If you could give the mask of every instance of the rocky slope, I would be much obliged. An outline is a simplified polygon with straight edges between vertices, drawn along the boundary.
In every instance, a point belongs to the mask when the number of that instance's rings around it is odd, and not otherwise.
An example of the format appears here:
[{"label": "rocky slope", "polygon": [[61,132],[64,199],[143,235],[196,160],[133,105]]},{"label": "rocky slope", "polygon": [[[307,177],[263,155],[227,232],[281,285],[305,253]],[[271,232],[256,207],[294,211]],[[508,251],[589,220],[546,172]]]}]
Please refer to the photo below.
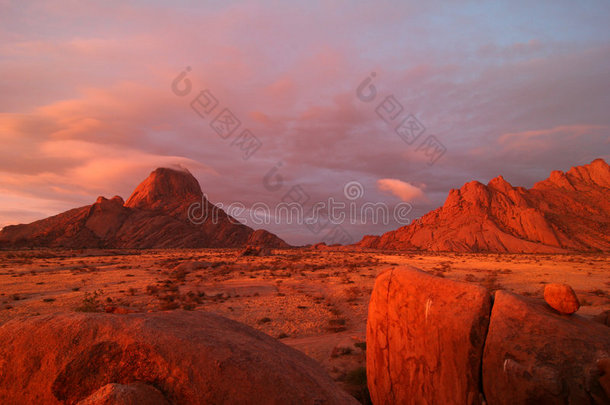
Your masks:
[{"label": "rocky slope", "polygon": [[[80,248],[188,248],[211,247],[239,247],[251,244],[272,247],[287,247],[286,243],[275,235],[263,230],[254,230],[238,222],[204,198],[202,191],[196,179],[187,171],[159,168],[152,172],[149,177],[140,184],[125,203],[119,195],[109,199],[100,196],[94,204],[78,208],[26,225],[7,226],[0,231],[0,247],[57,247]],[[195,221],[189,220],[189,208]],[[202,216],[205,211],[208,217]]]},{"label": "rocky slope", "polygon": [[610,252],[610,167],[603,159],[598,159],[589,164],[571,169],[567,172],[553,171],[548,179],[535,184],[533,188],[513,187],[501,176],[495,178],[486,185],[476,181],[467,183],[459,190],[451,190],[443,206],[425,215],[414,223],[379,236],[365,236],[356,247],[395,250],[418,250],[472,252],[558,253],[570,251],[593,252]]}]

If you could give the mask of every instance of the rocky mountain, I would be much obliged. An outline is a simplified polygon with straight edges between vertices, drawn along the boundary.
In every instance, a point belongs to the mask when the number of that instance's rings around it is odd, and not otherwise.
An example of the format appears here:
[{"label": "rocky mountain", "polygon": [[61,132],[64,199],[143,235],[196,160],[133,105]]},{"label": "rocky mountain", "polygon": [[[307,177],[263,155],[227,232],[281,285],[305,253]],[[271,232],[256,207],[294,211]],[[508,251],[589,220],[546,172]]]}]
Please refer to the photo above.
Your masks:
[{"label": "rocky mountain", "polygon": [[[247,245],[259,245],[269,247],[288,247],[286,243],[275,235],[263,230],[256,231],[234,219],[205,199],[198,182],[190,172],[165,168],[158,168],[138,186],[126,203],[119,195],[109,199],[100,196],[93,205],[76,208],[54,216],[28,224],[4,227],[0,232],[0,247],[57,247],[80,248],[189,248],[212,247],[239,247]],[[189,220],[189,208],[195,221]]]},{"label": "rocky mountain", "polygon": [[393,250],[417,250],[471,252],[496,252],[557,253],[574,251],[587,252],[610,252],[610,166],[601,158],[586,165],[572,168],[567,172],[553,171],[548,179],[537,183],[530,189],[512,186],[501,176],[495,178],[486,185],[476,181],[469,182],[458,190],[451,190],[443,206],[425,215],[413,223],[379,236],[365,236],[356,246],[362,248],[369,248]]}]

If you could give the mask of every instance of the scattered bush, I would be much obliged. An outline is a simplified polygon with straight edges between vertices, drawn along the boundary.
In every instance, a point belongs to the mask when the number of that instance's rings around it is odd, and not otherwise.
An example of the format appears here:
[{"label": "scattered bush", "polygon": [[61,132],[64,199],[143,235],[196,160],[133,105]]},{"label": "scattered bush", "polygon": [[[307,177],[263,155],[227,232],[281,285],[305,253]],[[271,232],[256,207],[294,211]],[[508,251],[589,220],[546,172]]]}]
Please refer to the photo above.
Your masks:
[{"label": "scattered bush", "polygon": [[362,350],[362,351],[366,351],[366,342],[357,342],[353,344],[355,345],[354,346]]},{"label": "scattered bush", "polygon": [[178,302],[174,301],[162,301],[160,305],[160,309],[165,311],[166,310],[172,310],[177,309],[181,306],[180,305]]},{"label": "scattered bush", "polygon": [[74,309],[79,312],[101,312],[101,304],[98,298],[103,294],[103,290],[98,290],[91,293],[85,292],[81,305]]},{"label": "scattered bush", "polygon": [[327,330],[336,333],[341,332],[347,330],[346,326],[346,319],[344,318],[334,318],[329,320]]},{"label": "scattered bush", "polygon": [[147,294],[152,295],[156,295],[159,291],[159,290],[158,286],[154,285],[148,285],[146,288],[146,290]]},{"label": "scattered bush", "polygon": [[347,355],[351,354],[353,351],[351,347],[342,347],[336,346],[338,347],[334,347],[331,353],[331,358],[335,358],[340,356]]}]

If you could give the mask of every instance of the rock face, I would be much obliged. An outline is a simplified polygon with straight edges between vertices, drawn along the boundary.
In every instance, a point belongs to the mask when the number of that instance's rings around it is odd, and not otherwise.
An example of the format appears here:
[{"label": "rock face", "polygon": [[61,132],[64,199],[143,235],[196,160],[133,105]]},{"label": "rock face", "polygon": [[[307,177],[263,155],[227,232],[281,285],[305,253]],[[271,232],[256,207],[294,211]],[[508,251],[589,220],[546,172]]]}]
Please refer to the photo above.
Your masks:
[{"label": "rock face", "polygon": [[496,291],[483,359],[483,385],[486,398],[490,404],[549,404],[553,403],[576,404],[610,404],[610,399],[600,384],[600,371],[597,363],[610,356],[610,328],[575,315],[567,317],[555,313],[542,303],[502,291]]},{"label": "rock face", "polygon": [[255,245],[271,247],[288,247],[286,243],[274,235],[264,230],[254,230],[240,223],[204,198],[197,180],[187,171],[159,168],[152,172],[149,177],[140,184],[125,203],[118,195],[110,200],[100,196],[93,205],[74,209],[55,216],[25,225],[7,226],[0,231],[0,247],[8,248],[21,247],[113,248],[189,248],[212,247],[241,247],[247,245]]},{"label": "rock face", "polygon": [[397,250],[417,250],[475,252],[485,251],[496,252],[555,253],[573,251],[610,252],[610,166],[600,158],[587,165],[573,168],[566,173],[554,171],[547,180],[537,183],[531,190],[512,186],[500,176],[485,185],[475,181],[465,184],[460,190],[451,190],[443,206],[425,215],[414,223],[379,236],[365,236],[356,246],[362,248]]},{"label": "rock face", "polygon": [[355,404],[355,400],[338,388],[317,363],[303,354],[252,328],[213,314],[178,311],[177,312],[121,315],[75,313],[33,317],[25,320],[12,320],[0,327],[0,404],[103,404],[114,398],[125,404],[153,404],[166,402],[180,404]]},{"label": "rock face", "polygon": [[577,311],[580,307],[580,303],[573,289],[569,285],[563,284],[553,283],[545,286],[544,293],[544,298],[548,305],[562,314],[571,314]]},{"label": "rock face", "polygon": [[383,272],[377,278],[369,306],[367,329],[367,373],[369,390],[374,404],[480,404],[483,398],[490,404],[610,404],[610,328],[577,315],[565,316],[548,307],[543,301],[518,296],[498,290],[491,305],[489,293],[485,289],[432,276],[410,268],[398,268]]},{"label": "rock face", "polygon": [[429,275],[413,268],[397,268],[385,272],[377,278],[369,306],[367,329],[367,376],[371,398],[375,404],[478,404],[481,379],[480,371],[483,348],[490,312],[490,295],[485,289],[469,284],[449,281]]}]

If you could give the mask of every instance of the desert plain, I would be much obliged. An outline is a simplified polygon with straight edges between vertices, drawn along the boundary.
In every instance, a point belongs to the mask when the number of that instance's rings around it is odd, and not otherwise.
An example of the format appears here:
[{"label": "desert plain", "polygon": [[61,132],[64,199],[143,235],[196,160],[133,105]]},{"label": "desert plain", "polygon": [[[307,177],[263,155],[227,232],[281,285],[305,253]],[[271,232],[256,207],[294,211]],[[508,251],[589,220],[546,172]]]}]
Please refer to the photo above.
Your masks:
[{"label": "desert plain", "polygon": [[481,285],[492,291],[500,289],[542,299],[544,286],[549,283],[567,283],[574,289],[581,303],[578,315],[592,318],[610,309],[610,257],[606,254],[523,254],[354,251],[326,248],[320,250],[312,248],[273,249],[263,256],[243,255],[244,249],[99,250],[32,249],[0,252],[0,325],[12,319],[67,311],[127,313],[180,310],[212,312],[249,325],[303,352],[321,364],[336,381],[359,400],[366,401],[366,328],[368,305],[376,276],[385,269],[405,265],[413,266],[440,277]]}]

